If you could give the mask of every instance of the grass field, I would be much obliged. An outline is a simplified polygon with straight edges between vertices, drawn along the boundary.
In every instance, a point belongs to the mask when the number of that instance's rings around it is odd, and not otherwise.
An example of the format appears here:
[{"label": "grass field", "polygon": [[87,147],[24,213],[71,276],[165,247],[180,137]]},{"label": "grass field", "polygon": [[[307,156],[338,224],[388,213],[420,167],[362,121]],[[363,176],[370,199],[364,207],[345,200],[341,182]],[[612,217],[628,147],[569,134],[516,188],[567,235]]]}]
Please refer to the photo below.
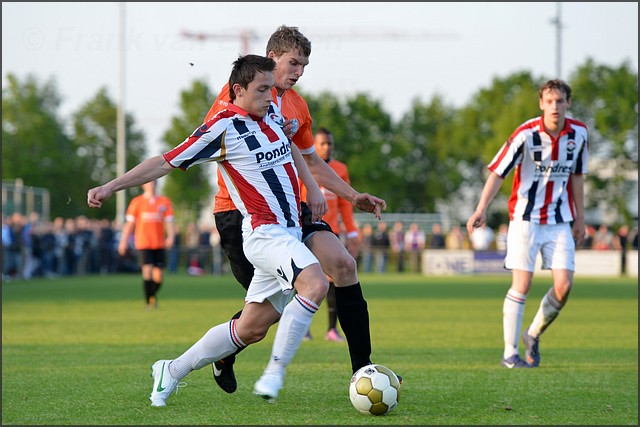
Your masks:
[{"label": "grass field", "polygon": [[[230,276],[211,277],[168,276],[159,295],[160,309],[148,312],[143,308],[142,287],[138,274],[2,283],[2,424],[41,425],[360,425],[638,425],[638,279],[578,279],[567,307],[541,339],[542,366],[531,370],[508,370],[499,366],[502,350],[502,302],[510,281],[510,277],[430,277],[390,274],[361,276],[370,311],[374,361],[387,366],[404,377],[399,407],[385,417],[362,416],[349,404],[348,387],[351,372],[346,344],[323,341],[327,318],[324,303],[312,324],[313,341],[303,342],[288,371],[278,402],[271,405],[252,395],[252,387],[268,360],[275,327],[264,340],[239,354],[236,367],[239,389],[230,396],[216,387],[208,366],[185,377],[188,385],[170,398],[166,408],[152,408],[148,399],[151,387],[150,366],[156,359],[176,358],[212,326],[225,321],[240,308],[244,293]],[[551,282],[549,278],[536,278],[527,303],[524,324],[528,325]]]}]

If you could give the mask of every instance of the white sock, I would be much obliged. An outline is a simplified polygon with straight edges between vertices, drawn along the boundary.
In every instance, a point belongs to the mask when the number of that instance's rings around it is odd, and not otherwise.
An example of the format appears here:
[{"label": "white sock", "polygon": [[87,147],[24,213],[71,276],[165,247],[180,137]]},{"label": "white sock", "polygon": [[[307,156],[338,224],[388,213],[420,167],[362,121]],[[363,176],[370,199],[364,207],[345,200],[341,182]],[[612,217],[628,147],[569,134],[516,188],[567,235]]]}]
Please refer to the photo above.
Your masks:
[{"label": "white sock", "polygon": [[518,353],[518,345],[525,307],[526,296],[511,289],[506,294],[503,305],[503,333],[505,348],[504,346],[503,358],[506,359]]},{"label": "white sock", "polygon": [[555,297],[553,288],[552,287],[542,299],[538,310],[529,328],[528,334],[532,337],[535,338],[542,334],[547,327],[553,322],[558,315],[564,304],[560,303]]},{"label": "white sock", "polygon": [[216,326],[210,329],[203,337],[190,347],[187,351],[177,358],[173,360],[169,366],[169,370],[171,374],[175,379],[180,380],[193,370],[200,369],[233,353],[239,348],[247,346],[238,337],[235,326],[236,318],[227,322]]},{"label": "white sock", "polygon": [[311,301],[299,295],[295,295],[293,299],[287,304],[281,316],[274,341],[270,360],[264,372],[274,372],[283,376],[286,368],[293,358],[312,322],[313,316],[319,307]]}]

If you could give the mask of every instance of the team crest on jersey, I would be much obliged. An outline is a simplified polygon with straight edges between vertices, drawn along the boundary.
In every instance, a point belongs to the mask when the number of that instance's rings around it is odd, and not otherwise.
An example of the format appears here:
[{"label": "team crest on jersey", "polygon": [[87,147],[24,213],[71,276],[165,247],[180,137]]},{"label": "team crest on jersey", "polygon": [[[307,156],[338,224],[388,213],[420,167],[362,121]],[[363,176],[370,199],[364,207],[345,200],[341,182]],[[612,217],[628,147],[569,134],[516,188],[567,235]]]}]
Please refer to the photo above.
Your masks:
[{"label": "team crest on jersey", "polygon": [[576,148],[576,144],[574,140],[568,140],[567,143],[566,149],[568,153],[572,153]]},{"label": "team crest on jersey", "polygon": [[280,115],[274,112],[269,114],[270,119],[275,123],[281,127],[284,121],[284,118]]}]

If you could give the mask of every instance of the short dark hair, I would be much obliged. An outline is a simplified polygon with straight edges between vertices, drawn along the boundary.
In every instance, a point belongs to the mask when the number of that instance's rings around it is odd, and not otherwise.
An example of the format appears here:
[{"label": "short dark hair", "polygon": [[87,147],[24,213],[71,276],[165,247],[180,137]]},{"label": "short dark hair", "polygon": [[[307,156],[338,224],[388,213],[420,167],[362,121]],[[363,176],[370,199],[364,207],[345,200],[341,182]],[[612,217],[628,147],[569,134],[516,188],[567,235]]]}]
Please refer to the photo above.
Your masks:
[{"label": "short dark hair", "polygon": [[568,102],[571,99],[572,93],[571,87],[567,83],[562,80],[558,79],[553,79],[555,80],[550,80],[545,83],[540,87],[539,92],[539,96],[542,100],[543,93],[548,90],[556,90],[564,93]]},{"label": "short dark hair", "polygon": [[309,57],[311,53],[311,42],[299,31],[298,27],[292,27],[284,25],[280,25],[270,37],[267,43],[266,50],[266,55],[268,55],[270,51],[273,51],[278,58],[283,54],[298,49],[304,56]]},{"label": "short dark hair", "polygon": [[250,54],[238,57],[237,61],[234,61],[232,70],[229,79],[229,92],[231,100],[235,100],[236,95],[233,89],[234,84],[240,84],[240,86],[246,89],[253,80],[258,72],[271,72],[275,69],[276,63],[270,58],[263,56]]},{"label": "short dark hair", "polygon": [[331,131],[327,128],[325,127],[321,127],[316,131],[316,135],[321,134],[323,134],[327,136],[332,142],[333,144],[333,135]]}]

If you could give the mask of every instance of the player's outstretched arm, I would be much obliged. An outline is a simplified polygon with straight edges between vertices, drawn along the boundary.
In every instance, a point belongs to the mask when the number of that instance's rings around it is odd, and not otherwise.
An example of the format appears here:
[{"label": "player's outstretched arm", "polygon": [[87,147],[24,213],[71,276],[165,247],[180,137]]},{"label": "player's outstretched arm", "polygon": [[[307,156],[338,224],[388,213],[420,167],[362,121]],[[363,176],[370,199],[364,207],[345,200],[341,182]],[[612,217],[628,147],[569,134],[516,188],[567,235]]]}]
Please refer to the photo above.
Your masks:
[{"label": "player's outstretched arm", "polygon": [[102,202],[118,191],[129,188],[141,185],[164,176],[173,170],[172,166],[168,164],[162,155],[158,155],[145,160],[124,174],[101,186],[89,190],[87,194],[87,200],[89,207],[98,208],[102,207]]},{"label": "player's outstretched arm", "polygon": [[386,203],[384,200],[366,193],[359,193],[347,183],[315,152],[303,156],[309,168],[309,169],[320,186],[324,187],[336,194],[339,197],[349,201],[357,208],[364,211],[373,213],[377,219],[381,219],[381,211],[386,209]]}]

